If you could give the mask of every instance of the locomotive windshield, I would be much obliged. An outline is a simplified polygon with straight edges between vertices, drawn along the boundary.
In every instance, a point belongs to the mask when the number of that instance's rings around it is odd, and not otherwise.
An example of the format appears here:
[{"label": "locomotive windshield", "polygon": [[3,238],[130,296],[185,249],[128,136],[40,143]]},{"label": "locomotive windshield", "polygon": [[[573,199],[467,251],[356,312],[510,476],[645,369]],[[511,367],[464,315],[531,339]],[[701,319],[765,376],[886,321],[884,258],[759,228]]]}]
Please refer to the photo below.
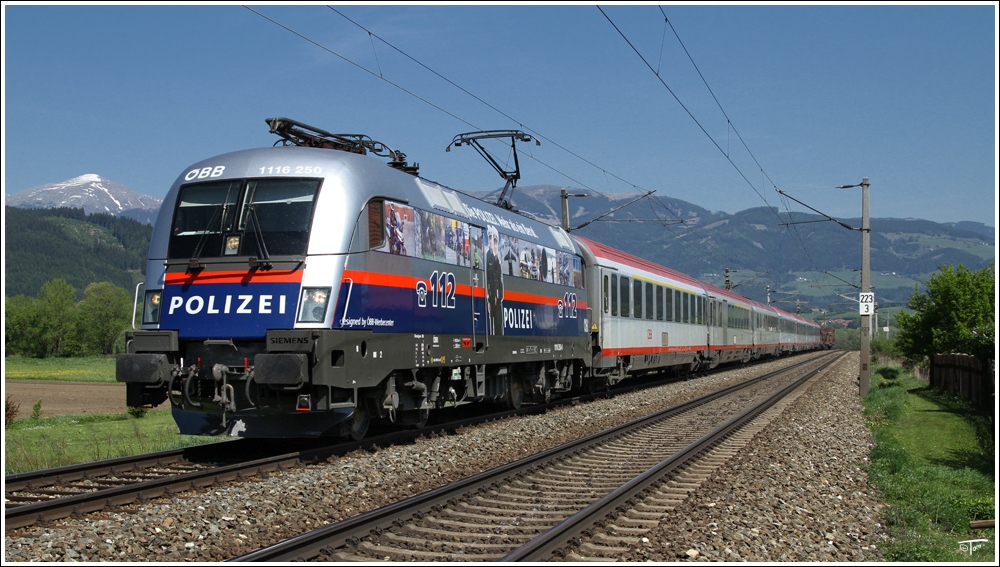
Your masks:
[{"label": "locomotive windshield", "polygon": [[237,255],[267,258],[273,255],[305,255],[315,199],[321,179],[275,179],[229,180],[185,185],[181,187],[174,216],[168,254],[169,259],[185,259]]}]

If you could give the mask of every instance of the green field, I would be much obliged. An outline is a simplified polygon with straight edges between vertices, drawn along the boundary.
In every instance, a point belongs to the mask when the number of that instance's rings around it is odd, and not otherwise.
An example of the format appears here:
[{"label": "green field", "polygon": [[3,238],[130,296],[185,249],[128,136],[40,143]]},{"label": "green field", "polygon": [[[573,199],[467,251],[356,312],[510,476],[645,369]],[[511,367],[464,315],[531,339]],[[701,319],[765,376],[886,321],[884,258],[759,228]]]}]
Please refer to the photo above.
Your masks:
[{"label": "green field", "polygon": [[935,236],[912,233],[879,233],[893,242],[902,238],[908,238],[922,250],[929,249],[951,248],[964,251],[977,256],[985,260],[995,259],[995,246],[991,245],[980,239],[957,238],[948,236]]},{"label": "green field", "polygon": [[141,419],[126,413],[106,415],[77,415],[36,418],[22,411],[5,432],[5,449],[4,462],[5,474],[45,469],[86,462],[129,456],[144,453],[228,440],[228,438],[180,435],[169,411],[148,411]]},{"label": "green field", "polygon": [[115,383],[115,357],[90,357],[50,358],[40,359],[21,357],[4,357],[4,365],[3,378],[7,380],[44,380],[86,382],[100,382]]}]

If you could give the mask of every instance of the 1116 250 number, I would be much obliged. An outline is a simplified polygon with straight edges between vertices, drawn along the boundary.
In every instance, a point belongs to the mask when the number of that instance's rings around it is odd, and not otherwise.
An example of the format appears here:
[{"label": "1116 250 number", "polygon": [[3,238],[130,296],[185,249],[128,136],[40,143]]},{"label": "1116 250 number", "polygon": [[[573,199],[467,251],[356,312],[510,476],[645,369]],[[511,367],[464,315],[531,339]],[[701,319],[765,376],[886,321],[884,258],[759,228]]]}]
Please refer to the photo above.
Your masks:
[{"label": "1116 250 number", "polygon": [[288,175],[292,174],[299,175],[322,175],[322,167],[318,166],[296,166],[284,165],[282,166],[264,166],[260,167],[259,171],[261,175],[273,175],[277,174],[284,175]]}]

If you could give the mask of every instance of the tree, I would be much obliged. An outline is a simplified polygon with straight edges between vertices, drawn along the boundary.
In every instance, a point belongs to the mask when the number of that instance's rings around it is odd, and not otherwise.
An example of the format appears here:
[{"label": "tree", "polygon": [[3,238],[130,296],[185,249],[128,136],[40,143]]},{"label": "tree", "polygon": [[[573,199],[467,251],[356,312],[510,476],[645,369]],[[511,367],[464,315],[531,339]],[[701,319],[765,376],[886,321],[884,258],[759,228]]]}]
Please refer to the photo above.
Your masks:
[{"label": "tree", "polygon": [[101,282],[88,285],[84,292],[84,299],[79,303],[81,330],[89,352],[106,355],[114,353],[114,346],[119,335],[128,327],[131,314],[131,299],[126,291],[109,282]]},{"label": "tree", "polygon": [[19,355],[43,358],[50,356],[77,356],[114,354],[117,344],[130,324],[132,302],[127,291],[109,282],[99,282],[88,285],[80,302],[74,302],[75,289],[64,280],[57,279],[44,283],[37,299],[19,295],[5,299],[5,355]]},{"label": "tree", "polygon": [[954,269],[951,264],[942,264],[938,273],[931,274],[924,293],[919,293],[919,284],[909,299],[908,306],[914,313],[900,312],[897,317],[900,329],[896,342],[899,351],[909,360],[919,362],[933,354],[944,353],[962,353],[975,355],[985,362],[995,357],[995,264],[974,272],[960,264]]},{"label": "tree", "polygon": [[4,303],[5,317],[5,355],[22,355],[42,358],[47,354],[41,336],[41,328],[36,299],[19,294],[13,297],[6,298]]},{"label": "tree", "polygon": [[59,278],[45,283],[40,290],[36,305],[39,315],[39,321],[45,342],[46,354],[57,356],[63,354],[63,343],[73,331],[75,325],[76,307],[74,301],[76,290],[63,279]]}]

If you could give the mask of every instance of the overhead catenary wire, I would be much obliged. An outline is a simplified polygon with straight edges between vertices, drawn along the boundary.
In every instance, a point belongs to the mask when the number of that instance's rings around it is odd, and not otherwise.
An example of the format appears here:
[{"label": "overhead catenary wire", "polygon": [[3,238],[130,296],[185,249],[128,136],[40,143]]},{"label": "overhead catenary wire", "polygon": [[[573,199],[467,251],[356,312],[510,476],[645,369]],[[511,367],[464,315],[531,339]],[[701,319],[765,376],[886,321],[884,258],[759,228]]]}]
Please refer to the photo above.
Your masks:
[{"label": "overhead catenary wire", "polygon": [[[386,77],[382,69],[374,43],[376,39],[408,59],[484,105],[518,125],[522,129],[532,133],[537,138],[541,139],[609,176],[634,188],[648,197],[652,192],[641,188],[588,159],[583,157],[544,135],[529,127],[502,110],[419,61],[386,40],[345,15],[339,10],[328,6],[328,8],[367,33],[372,43],[372,47],[379,67],[377,72],[373,71],[300,33],[248,6],[247,9],[268,21],[362,70],[384,81],[392,86],[451,117],[473,128],[482,129],[471,121],[463,118],[441,106],[432,102],[425,97],[419,95]],[[688,245],[701,248],[698,243],[682,237],[669,228],[669,224],[682,223],[689,235],[698,233],[696,228],[688,224],[663,203],[657,199],[648,199],[654,206],[654,212],[658,218],[657,208],[662,208],[676,220],[660,219],[660,224],[666,229]],[[529,153],[527,157],[539,164],[565,177],[578,185],[606,198],[610,198],[594,188],[566,173],[561,171]],[[716,256],[731,264],[742,267],[741,263],[729,257],[720,249],[708,240],[701,238],[703,244],[710,246],[713,250],[700,250],[710,255]],[[727,154],[705,130],[686,106],[674,95],[675,99],[723,154]],[[768,210],[775,214],[769,203],[756,189],[735,163],[727,155],[727,158],[748,184],[768,206]],[[740,140],[749,153],[749,149],[741,135],[732,124],[718,100],[712,91],[713,97],[727,119],[729,126]],[[677,33],[664,14],[665,25],[669,25],[676,37]],[[797,246],[802,248],[801,239],[795,236]],[[699,69],[699,74],[704,82],[708,85]],[[755,163],[759,164],[756,157],[751,153]],[[684,47],[686,52],[694,65],[693,59]],[[661,80],[669,92],[669,86]],[[767,176],[762,167],[761,174]]]},{"label": "overhead catenary wire", "polygon": [[[603,167],[585,158],[524,124],[520,121],[434,70],[334,8],[328,7],[333,11],[368,34],[369,38],[377,39],[411,61],[515,123],[522,129],[564,151],[570,155],[599,170],[606,176],[610,176],[649,196],[652,192],[631,183]],[[384,77],[381,70],[377,73],[320,44],[296,31],[267,17],[255,10],[250,10],[255,13],[298,36],[392,85],[437,109],[475,128],[474,124],[451,113],[402,87]],[[568,174],[559,170],[530,154],[526,156],[540,165],[561,175],[580,186],[606,198],[615,200]],[[722,257],[722,261],[739,265],[739,262],[727,256],[711,242],[707,244],[716,250],[706,250],[687,240],[682,239],[686,244],[697,247],[704,253]],[[668,225],[672,223],[685,224],[684,220],[675,216],[675,220],[660,219],[660,224],[669,230]],[[660,206],[673,216],[673,212],[655,199],[648,200],[656,206]],[[684,224],[689,231],[694,231],[694,227]]]},{"label": "overhead catenary wire", "polygon": [[[654,69],[629,39],[601,7],[597,5],[598,9],[629,46],[657,78],[681,107],[715,146],[724,156],[749,186],[767,206],[768,210],[777,216],[770,204],[733,160],[728,150],[724,150],[694,115],[660,75],[659,68]],[[757,158],[746,143],[720,102],[671,22],[664,12],[662,7],[658,7],[664,19],[665,27],[669,26],[689,60],[726,120],[727,130],[734,132],[758,168],[762,176],[767,178],[775,190],[784,195],[765,171]],[[805,246],[798,231],[790,223],[780,223],[783,219],[778,217],[779,223],[787,227],[794,241],[808,263],[819,271]],[[786,211],[791,215],[790,209],[786,206]],[[663,43],[661,40],[661,52]]]}]

